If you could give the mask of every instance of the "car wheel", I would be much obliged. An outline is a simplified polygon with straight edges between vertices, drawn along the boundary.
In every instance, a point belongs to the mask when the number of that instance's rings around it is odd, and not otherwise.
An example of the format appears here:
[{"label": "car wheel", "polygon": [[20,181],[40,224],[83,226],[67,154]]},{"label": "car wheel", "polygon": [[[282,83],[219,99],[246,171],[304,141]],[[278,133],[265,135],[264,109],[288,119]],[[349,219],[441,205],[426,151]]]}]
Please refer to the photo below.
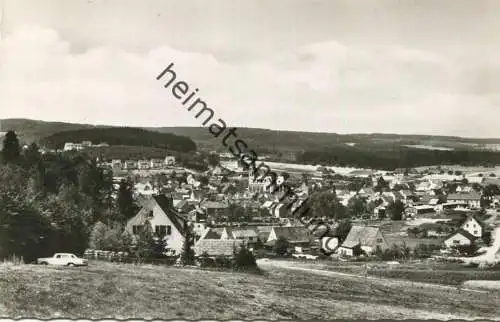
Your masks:
[{"label": "car wheel", "polygon": [[72,263],[68,263],[68,265],[66,266],[73,267],[76,265]]},{"label": "car wheel", "polygon": [[42,262],[41,265],[48,265],[48,263],[46,262]]}]

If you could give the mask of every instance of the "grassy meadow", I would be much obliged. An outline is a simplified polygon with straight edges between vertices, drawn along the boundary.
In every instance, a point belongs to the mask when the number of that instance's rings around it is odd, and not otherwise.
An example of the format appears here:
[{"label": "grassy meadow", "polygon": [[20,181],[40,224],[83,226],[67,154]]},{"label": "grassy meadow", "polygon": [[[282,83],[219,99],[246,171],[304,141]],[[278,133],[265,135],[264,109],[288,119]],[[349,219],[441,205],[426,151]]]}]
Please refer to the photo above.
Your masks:
[{"label": "grassy meadow", "polygon": [[498,318],[500,314],[500,292],[477,293],[460,290],[447,290],[419,288],[410,288],[405,284],[385,283],[344,276],[332,277],[278,268],[265,267],[265,275],[256,275],[174,268],[175,267],[121,265],[101,262],[91,262],[89,267],[74,268],[26,265],[0,265],[0,316],[48,318],[93,318],[196,319],[329,319],[346,318],[361,319],[403,319]]}]

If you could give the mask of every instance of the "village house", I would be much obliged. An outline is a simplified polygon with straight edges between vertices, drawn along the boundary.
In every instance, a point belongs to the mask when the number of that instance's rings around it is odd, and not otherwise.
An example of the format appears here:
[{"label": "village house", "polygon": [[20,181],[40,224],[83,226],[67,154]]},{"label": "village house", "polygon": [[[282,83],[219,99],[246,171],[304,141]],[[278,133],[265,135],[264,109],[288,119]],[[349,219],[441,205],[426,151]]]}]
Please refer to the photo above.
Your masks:
[{"label": "village house", "polygon": [[126,160],[124,163],[123,168],[126,170],[132,170],[137,169],[138,165],[137,161],[133,160]]},{"label": "village house", "polygon": [[435,214],[436,212],[435,206],[426,204],[422,205],[416,205],[409,207],[405,209],[405,215],[413,218],[419,215],[428,215]]},{"label": "village house", "polygon": [[480,208],[481,204],[481,196],[479,193],[475,192],[470,192],[468,193],[459,193],[449,194],[447,198],[447,202],[450,203],[459,203],[467,206],[473,209],[475,209]]},{"label": "village house", "polygon": [[219,239],[202,238],[198,240],[193,248],[194,252],[197,257],[204,255],[212,258],[221,256],[228,257],[233,257],[235,250],[239,249],[242,244],[243,244],[243,240],[233,239],[225,239],[227,240]]},{"label": "village house", "polygon": [[221,235],[221,239],[236,239],[245,241],[247,243],[253,243],[257,241],[258,237],[258,233],[256,228],[252,228],[230,227],[225,227],[222,232]]},{"label": "village house", "polygon": [[114,168],[121,169],[123,168],[123,164],[121,160],[117,159],[115,159],[111,161],[112,167]]},{"label": "village house", "polygon": [[156,188],[149,182],[142,183],[140,182],[141,183],[136,183],[134,186],[134,190],[137,195],[150,196],[151,196],[158,193],[158,189]]},{"label": "village house", "polygon": [[262,243],[266,243],[269,238],[269,236],[273,227],[271,226],[257,226],[258,238]]},{"label": "village house", "polygon": [[356,256],[357,251],[361,250],[368,254],[372,254],[378,247],[383,251],[389,248],[389,246],[379,227],[363,226],[358,226],[354,225],[356,226],[352,226],[345,240],[338,249],[338,254],[345,256]]},{"label": "village house", "polygon": [[63,150],[66,151],[79,151],[84,149],[83,145],[80,143],[76,143],[68,142],[66,143],[65,144]]},{"label": "village house", "polygon": [[163,168],[164,164],[164,160],[160,159],[151,159],[150,162],[150,168],[153,169],[159,169]]},{"label": "village house", "polygon": [[174,211],[172,199],[162,195],[160,196],[155,196],[144,202],[145,204],[139,212],[127,222],[126,230],[136,238],[140,233],[140,232],[147,220],[149,222],[156,236],[163,236],[166,241],[166,251],[171,255],[177,255],[181,253],[185,239],[185,228],[186,222]]},{"label": "village house", "polygon": [[148,160],[139,160],[138,163],[138,168],[139,170],[143,170],[150,169],[151,167],[151,162]]},{"label": "village house", "polygon": [[164,160],[165,165],[170,166],[171,166],[175,165],[176,161],[175,157],[173,156],[166,156]]},{"label": "village house", "polygon": [[483,228],[480,222],[473,216],[469,216],[461,226],[460,228],[465,231],[466,231],[475,237],[478,238],[482,237],[483,233]]},{"label": "village house", "polygon": [[447,249],[451,248],[455,246],[467,246],[473,244],[476,239],[476,237],[475,237],[467,231],[460,229],[452,234],[447,238],[443,241]]},{"label": "village house", "polygon": [[305,227],[272,227],[265,245],[273,246],[279,238],[283,238],[287,240],[290,245],[297,246],[310,246],[314,238],[309,230]]},{"label": "village house", "polygon": [[205,210],[207,216],[218,219],[227,218],[228,214],[228,204],[224,202],[214,201],[205,201],[201,202],[200,207]]}]

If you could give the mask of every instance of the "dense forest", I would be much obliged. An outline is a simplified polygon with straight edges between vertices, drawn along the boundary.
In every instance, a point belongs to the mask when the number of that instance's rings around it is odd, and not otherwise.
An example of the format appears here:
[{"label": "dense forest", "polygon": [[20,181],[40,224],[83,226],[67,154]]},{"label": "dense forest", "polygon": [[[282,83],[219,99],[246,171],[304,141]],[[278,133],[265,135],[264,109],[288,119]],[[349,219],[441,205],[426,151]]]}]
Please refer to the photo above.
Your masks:
[{"label": "dense forest", "polygon": [[21,149],[16,134],[10,130],[5,137],[0,162],[0,236],[0,259],[15,255],[22,256],[25,262],[30,262],[39,257],[50,256],[55,252],[70,252],[81,255],[88,246],[92,230],[97,223],[101,222],[114,227],[123,227],[127,219],[136,214],[137,208],[133,200],[131,182],[123,181],[117,194],[113,196],[112,173],[97,166],[95,162],[81,154],[40,154],[37,144],[32,144],[26,149]]},{"label": "dense forest", "polygon": [[52,134],[39,140],[40,144],[49,148],[63,149],[65,142],[70,142],[79,143],[83,141],[90,141],[94,144],[98,144],[104,142],[110,145],[115,145],[138,146],[165,149],[176,151],[189,152],[196,150],[196,144],[188,137],[176,135],[168,133],[160,133],[137,128],[123,127],[111,127],[107,128],[103,128],[83,129],[59,132]]},{"label": "dense forest", "polygon": [[471,165],[493,166],[500,163],[500,153],[496,152],[473,150],[457,150],[447,151],[435,150],[415,149],[404,147],[396,147],[392,146],[375,148],[359,147],[338,146],[333,148],[318,150],[312,150],[306,151],[297,155],[297,161],[302,163],[315,164],[345,166],[351,166],[363,168],[371,168],[389,170],[393,170],[397,168],[409,168],[421,166],[438,165]]}]

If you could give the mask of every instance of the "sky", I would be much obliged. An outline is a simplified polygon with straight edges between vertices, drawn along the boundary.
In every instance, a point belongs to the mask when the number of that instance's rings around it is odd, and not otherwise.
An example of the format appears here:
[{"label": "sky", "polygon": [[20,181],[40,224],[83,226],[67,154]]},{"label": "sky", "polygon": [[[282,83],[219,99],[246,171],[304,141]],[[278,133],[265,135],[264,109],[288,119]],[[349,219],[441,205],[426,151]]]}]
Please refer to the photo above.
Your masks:
[{"label": "sky", "polygon": [[500,1],[474,0],[407,1],[336,0],[46,0],[0,0],[2,15],[0,30],[0,118],[24,118],[82,123],[136,126],[200,126],[202,122],[154,78],[172,62],[178,79],[186,82],[191,89],[198,88],[198,96],[229,126],[320,132],[428,134],[476,137],[500,137],[500,30]]}]

